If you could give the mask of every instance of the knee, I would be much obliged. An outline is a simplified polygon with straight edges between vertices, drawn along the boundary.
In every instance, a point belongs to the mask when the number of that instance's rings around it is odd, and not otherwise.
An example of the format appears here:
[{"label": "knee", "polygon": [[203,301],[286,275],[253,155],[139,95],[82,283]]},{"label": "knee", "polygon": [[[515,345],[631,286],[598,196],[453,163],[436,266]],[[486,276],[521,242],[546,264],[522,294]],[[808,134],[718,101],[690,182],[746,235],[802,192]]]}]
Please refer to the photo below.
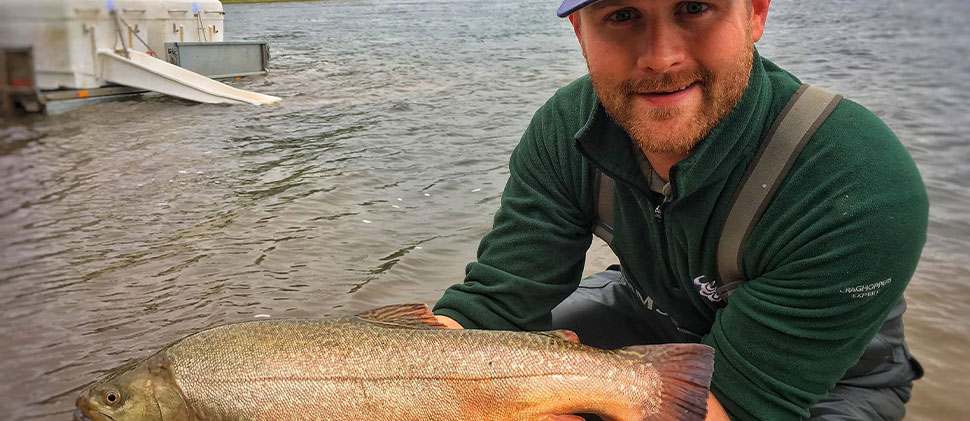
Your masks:
[{"label": "knee", "polygon": [[912,385],[881,388],[867,388],[850,386],[839,384],[826,398],[811,408],[808,420],[815,421],[883,420],[890,421],[902,420],[905,415],[905,404],[909,398]]}]

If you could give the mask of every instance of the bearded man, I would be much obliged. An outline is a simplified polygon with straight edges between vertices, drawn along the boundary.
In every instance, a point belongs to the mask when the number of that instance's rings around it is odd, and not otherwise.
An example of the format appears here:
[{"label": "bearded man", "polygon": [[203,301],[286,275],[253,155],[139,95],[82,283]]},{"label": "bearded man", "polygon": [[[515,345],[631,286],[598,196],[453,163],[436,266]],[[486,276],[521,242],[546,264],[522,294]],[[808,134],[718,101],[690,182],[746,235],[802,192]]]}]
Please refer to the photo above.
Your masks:
[{"label": "bearded man", "polygon": [[[912,159],[892,132],[873,114],[851,100],[832,101],[831,113],[803,145],[745,240],[738,262],[741,283],[727,299],[718,270],[717,245],[730,208],[764,139],[802,82],[757,53],[754,45],[763,35],[770,0],[565,0],[558,15],[569,18],[590,72],[557,92],[536,114],[512,155],[509,180],[491,231],[481,242],[477,261],[468,266],[464,283],[449,288],[434,308],[439,320],[452,327],[519,330],[571,329],[587,344],[607,348],[650,343],[703,342],[716,350],[707,419],[818,420],[902,419],[913,381],[922,371],[905,346],[901,317],[905,307],[901,296],[915,269],[926,236],[928,205],[925,189]],[[611,178],[611,244],[621,266],[580,280],[588,247],[598,218],[597,178]]]}]

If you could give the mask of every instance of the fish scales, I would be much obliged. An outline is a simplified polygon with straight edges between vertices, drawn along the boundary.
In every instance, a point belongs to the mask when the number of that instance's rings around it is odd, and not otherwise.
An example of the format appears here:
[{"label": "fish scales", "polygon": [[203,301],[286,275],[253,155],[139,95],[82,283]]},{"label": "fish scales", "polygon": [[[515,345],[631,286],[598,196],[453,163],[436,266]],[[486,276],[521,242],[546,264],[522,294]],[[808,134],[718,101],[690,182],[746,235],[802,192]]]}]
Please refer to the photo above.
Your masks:
[{"label": "fish scales", "polygon": [[[508,332],[448,331],[389,329],[351,318],[323,322],[271,321],[231,325],[192,337],[169,350],[175,377],[193,407],[217,409],[208,415],[218,418],[246,419],[273,407],[286,410],[278,419],[287,419],[294,404],[305,408],[307,414],[337,413],[376,416],[388,416],[387,408],[361,408],[355,404],[348,404],[340,411],[328,397],[353,397],[342,402],[396,401],[405,412],[402,416],[449,416],[460,420],[462,414],[423,414],[422,404],[432,401],[452,402],[456,405],[436,405],[433,412],[458,410],[468,400],[502,398],[488,395],[512,395],[514,389],[527,389],[536,394],[560,389],[546,385],[550,376],[571,377],[578,387],[586,381],[592,384],[565,392],[593,393],[603,381],[581,373],[601,373],[621,365],[620,376],[611,378],[610,386],[626,383],[632,388],[642,384],[643,399],[657,401],[646,392],[659,382],[651,366],[637,368],[628,360],[609,354],[593,356],[576,345],[539,334],[523,335]],[[230,398],[223,391],[227,383],[242,389]],[[245,405],[239,405],[235,395],[250,397]],[[232,358],[225,354],[224,349],[237,349]],[[439,365],[431,359],[450,362]],[[498,413],[498,419],[509,419]],[[367,410],[380,412],[368,415]]]},{"label": "fish scales", "polygon": [[[664,404],[664,381],[658,368],[642,355],[628,350],[605,351],[566,341],[555,334],[470,330],[449,330],[356,317],[321,320],[267,320],[225,325],[193,334],[169,346],[147,360],[142,365],[163,367],[184,406],[185,419],[216,420],[296,420],[359,419],[388,420],[540,420],[551,414],[586,413],[608,414],[619,420],[669,419],[660,417]],[[696,394],[706,399],[706,382]],[[649,348],[661,357],[667,348]]]}]

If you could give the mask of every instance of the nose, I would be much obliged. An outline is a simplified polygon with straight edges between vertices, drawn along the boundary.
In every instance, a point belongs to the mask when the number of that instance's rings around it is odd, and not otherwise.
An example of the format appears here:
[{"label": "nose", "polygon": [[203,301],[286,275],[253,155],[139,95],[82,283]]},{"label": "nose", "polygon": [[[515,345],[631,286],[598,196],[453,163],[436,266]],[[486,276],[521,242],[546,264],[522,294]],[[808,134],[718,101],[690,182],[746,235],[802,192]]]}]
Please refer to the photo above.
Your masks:
[{"label": "nose", "polygon": [[639,69],[646,72],[660,74],[678,70],[686,62],[686,48],[684,38],[675,24],[659,19],[653,19],[644,35],[645,39],[641,45],[642,50],[639,55],[637,63]]}]

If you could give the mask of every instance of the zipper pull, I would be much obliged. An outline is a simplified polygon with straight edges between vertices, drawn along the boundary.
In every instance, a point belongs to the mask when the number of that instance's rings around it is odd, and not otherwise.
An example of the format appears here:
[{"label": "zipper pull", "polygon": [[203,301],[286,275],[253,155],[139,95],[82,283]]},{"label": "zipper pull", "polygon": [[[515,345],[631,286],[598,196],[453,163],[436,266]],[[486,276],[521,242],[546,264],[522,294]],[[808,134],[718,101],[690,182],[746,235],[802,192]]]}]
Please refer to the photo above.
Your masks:
[{"label": "zipper pull", "polygon": [[654,210],[654,217],[658,222],[662,222],[663,218],[663,206],[670,202],[672,198],[672,190],[671,183],[667,182],[662,188],[663,200]]}]

